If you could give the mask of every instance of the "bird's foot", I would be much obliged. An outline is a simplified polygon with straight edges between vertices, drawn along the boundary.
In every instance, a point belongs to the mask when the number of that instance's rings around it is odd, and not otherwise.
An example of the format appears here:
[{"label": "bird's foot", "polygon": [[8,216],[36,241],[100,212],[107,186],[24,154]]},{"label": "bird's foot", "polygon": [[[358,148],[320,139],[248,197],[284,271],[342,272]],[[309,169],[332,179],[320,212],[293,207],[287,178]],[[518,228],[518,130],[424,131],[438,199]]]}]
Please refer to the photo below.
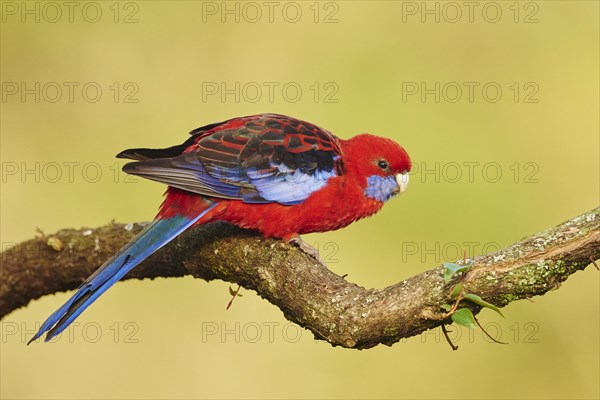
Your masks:
[{"label": "bird's foot", "polygon": [[296,236],[289,239],[288,243],[292,244],[298,247],[302,251],[314,259],[322,265],[326,266],[325,261],[321,258],[318,250],[305,241],[299,236]]}]

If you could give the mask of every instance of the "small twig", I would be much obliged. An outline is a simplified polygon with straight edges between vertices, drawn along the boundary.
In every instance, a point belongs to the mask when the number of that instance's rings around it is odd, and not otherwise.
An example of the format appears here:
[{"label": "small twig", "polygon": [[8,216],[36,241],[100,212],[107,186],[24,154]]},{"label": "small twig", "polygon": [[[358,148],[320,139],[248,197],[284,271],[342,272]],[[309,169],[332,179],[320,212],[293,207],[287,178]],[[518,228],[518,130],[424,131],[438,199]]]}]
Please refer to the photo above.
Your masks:
[{"label": "small twig", "polygon": [[447,317],[450,317],[457,309],[460,302],[463,298],[464,294],[462,289],[457,296],[457,298],[451,309],[448,313]]},{"label": "small twig", "polygon": [[451,346],[452,350],[455,351],[458,349],[458,346],[453,343],[450,338],[448,334],[448,331],[445,324],[442,324],[441,327],[443,333],[445,338],[450,346]]},{"label": "small twig", "polygon": [[231,287],[230,289],[230,293],[232,296],[232,297],[227,306],[226,309],[227,310],[230,308],[234,300],[238,295],[238,294],[241,289],[241,285],[238,284],[238,286],[236,290],[232,293],[231,292]]},{"label": "small twig", "polygon": [[483,327],[475,316],[473,316],[473,318],[477,324],[484,334],[494,342],[500,344],[507,344],[509,343],[502,342],[492,337]]}]

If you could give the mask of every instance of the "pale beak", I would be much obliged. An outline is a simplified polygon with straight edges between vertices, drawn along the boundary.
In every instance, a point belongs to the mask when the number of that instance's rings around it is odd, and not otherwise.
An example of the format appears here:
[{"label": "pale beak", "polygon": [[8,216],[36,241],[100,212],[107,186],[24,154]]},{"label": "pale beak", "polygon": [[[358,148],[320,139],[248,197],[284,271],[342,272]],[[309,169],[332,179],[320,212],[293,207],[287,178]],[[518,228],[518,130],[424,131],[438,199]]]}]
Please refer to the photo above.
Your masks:
[{"label": "pale beak", "polygon": [[395,178],[398,185],[399,191],[400,194],[404,192],[407,188],[409,181],[409,176],[408,172],[404,173],[395,175]]}]

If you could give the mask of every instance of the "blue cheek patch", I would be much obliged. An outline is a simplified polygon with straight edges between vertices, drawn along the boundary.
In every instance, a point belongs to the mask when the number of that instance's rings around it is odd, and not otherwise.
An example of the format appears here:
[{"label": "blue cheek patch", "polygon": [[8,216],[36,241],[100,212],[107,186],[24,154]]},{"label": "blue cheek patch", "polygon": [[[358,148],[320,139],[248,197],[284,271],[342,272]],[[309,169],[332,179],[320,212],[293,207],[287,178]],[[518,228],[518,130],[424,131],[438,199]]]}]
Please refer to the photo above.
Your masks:
[{"label": "blue cheek patch", "polygon": [[370,198],[383,202],[387,201],[391,197],[398,191],[398,186],[396,180],[394,176],[383,177],[376,175],[372,175],[367,178],[367,187],[365,190],[365,195]]}]

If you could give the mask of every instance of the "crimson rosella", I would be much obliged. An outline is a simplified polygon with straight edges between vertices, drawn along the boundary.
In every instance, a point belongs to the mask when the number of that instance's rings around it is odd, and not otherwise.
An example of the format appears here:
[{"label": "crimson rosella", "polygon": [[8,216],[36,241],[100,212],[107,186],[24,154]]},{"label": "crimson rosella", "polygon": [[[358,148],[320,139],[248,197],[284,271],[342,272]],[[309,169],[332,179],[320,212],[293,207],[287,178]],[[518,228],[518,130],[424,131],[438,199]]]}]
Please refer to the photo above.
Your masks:
[{"label": "crimson rosella", "polygon": [[105,291],[144,259],[190,227],[215,221],[226,221],[239,227],[257,230],[267,237],[279,238],[296,244],[314,256],[314,250],[300,239],[300,234],[336,230],[379,211],[388,199],[406,189],[411,162],[407,152],[393,140],[368,134],[360,134],[346,141],[317,126],[291,117],[273,114],[261,114],[233,119],[192,130],[190,138],[180,145],[163,149],[132,149],[121,152],[117,157],[137,160],[122,167],[125,172],[167,184],[166,196],[154,221],[88,278],[68,301],[47,319],[30,342],[47,332],[46,342],[59,334]]}]

